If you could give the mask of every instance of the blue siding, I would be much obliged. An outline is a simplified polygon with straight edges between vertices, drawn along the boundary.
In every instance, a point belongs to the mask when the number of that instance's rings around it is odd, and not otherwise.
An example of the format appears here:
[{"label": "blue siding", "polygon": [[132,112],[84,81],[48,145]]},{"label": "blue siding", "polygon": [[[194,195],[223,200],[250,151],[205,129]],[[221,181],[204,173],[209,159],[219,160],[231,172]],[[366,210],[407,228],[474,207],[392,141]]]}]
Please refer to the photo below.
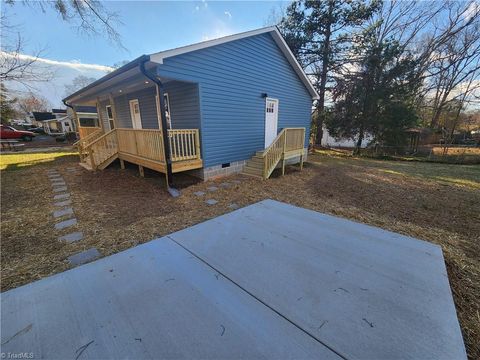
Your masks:
[{"label": "blue siding", "polygon": [[200,129],[200,111],[199,100],[198,85],[194,83],[189,83],[174,81],[165,84],[164,91],[168,93],[170,105],[172,128],[177,129]]},{"label": "blue siding", "polygon": [[99,110],[105,131],[109,131],[110,127],[109,124],[108,117],[106,109],[106,106],[110,104],[109,100],[104,100],[99,102]]},{"label": "blue siding", "polygon": [[312,99],[308,91],[269,34],[262,34],[166,59],[157,69],[160,76],[199,83],[199,90],[201,113],[202,156],[206,167],[250,158],[254,152],[264,148],[265,114],[265,99],[260,95],[265,92],[270,97],[279,99],[279,115],[278,130],[287,127],[306,127],[309,135]]},{"label": "blue siding", "polygon": [[119,127],[124,128],[133,128],[132,124],[129,105],[129,100],[138,99],[140,108],[140,112],[142,124],[142,128],[147,129],[159,129],[156,111],[156,103],[155,99],[156,91],[154,87],[150,87],[148,88],[118,96],[114,98],[116,114],[118,118],[117,121]]}]

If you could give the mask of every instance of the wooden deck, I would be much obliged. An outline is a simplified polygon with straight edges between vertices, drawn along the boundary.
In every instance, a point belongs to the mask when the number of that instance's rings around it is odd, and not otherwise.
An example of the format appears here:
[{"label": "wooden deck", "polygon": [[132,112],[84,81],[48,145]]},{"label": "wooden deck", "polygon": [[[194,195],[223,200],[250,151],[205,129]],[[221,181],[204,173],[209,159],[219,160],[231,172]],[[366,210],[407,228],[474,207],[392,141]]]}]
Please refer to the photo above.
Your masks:
[{"label": "wooden deck", "polygon": [[[123,168],[123,161],[125,161],[139,165],[141,173],[143,173],[143,167],[164,173],[166,173],[166,166],[162,130],[154,129],[136,129],[118,128],[105,133],[100,130],[91,133],[77,143],[82,166],[91,170],[100,170],[105,168],[115,160],[120,158]],[[168,136],[171,152],[172,172],[176,173],[203,167],[203,162],[200,155],[199,129],[173,129],[168,131]]]}]

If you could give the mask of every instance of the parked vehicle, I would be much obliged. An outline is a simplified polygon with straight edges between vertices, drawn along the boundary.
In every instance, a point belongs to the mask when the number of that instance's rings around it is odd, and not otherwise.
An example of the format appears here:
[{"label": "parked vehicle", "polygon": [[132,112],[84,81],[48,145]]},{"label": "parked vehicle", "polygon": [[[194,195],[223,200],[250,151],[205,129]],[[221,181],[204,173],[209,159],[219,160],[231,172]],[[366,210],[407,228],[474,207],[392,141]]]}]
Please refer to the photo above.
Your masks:
[{"label": "parked vehicle", "polygon": [[32,141],[32,139],[36,136],[35,133],[34,133],[30,131],[26,131],[18,130],[10,126],[2,125],[0,125],[0,138],[3,139],[20,139],[26,141]]}]

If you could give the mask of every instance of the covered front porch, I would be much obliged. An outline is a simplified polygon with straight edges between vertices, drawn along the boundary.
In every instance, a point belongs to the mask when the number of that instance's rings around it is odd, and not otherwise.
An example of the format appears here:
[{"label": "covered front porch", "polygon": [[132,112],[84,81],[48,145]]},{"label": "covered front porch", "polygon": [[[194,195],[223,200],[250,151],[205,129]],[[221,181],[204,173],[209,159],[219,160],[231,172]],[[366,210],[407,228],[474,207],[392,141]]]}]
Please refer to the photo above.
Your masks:
[{"label": "covered front porch", "polygon": [[[119,158],[123,169],[125,161],[139,165],[140,172],[143,176],[143,166],[163,173],[167,171],[167,160],[164,152],[163,135],[162,130],[154,129],[140,129],[118,128],[105,133],[100,129],[81,139],[78,143],[81,165],[90,170],[102,170],[115,160]],[[173,173],[200,168],[203,166],[200,154],[200,141],[198,129],[167,129],[171,163]]]},{"label": "covered front porch", "polygon": [[200,128],[200,110],[198,90],[198,84],[171,79],[158,79],[161,86],[139,72],[138,67],[123,72],[95,86],[85,88],[78,96],[73,95],[69,105],[93,105],[97,108],[98,122],[88,127],[78,123],[80,139],[77,143],[79,150],[81,165],[90,170],[102,170],[118,158],[123,169],[125,161],[137,164],[141,175],[144,167],[167,174],[202,168],[203,164],[201,153]]}]

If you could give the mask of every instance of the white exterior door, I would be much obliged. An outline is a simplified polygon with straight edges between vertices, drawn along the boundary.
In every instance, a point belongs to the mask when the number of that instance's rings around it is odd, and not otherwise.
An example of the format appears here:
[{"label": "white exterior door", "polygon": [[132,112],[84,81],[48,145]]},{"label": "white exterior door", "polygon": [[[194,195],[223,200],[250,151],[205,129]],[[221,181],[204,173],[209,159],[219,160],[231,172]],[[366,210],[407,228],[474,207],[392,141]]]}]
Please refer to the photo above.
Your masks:
[{"label": "white exterior door", "polygon": [[138,98],[130,101],[129,100],[131,118],[132,122],[132,125],[134,129],[142,129],[141,117]]},{"label": "white exterior door", "polygon": [[265,119],[265,149],[269,146],[277,136],[278,114],[278,106],[279,102],[278,99],[266,98]]}]

